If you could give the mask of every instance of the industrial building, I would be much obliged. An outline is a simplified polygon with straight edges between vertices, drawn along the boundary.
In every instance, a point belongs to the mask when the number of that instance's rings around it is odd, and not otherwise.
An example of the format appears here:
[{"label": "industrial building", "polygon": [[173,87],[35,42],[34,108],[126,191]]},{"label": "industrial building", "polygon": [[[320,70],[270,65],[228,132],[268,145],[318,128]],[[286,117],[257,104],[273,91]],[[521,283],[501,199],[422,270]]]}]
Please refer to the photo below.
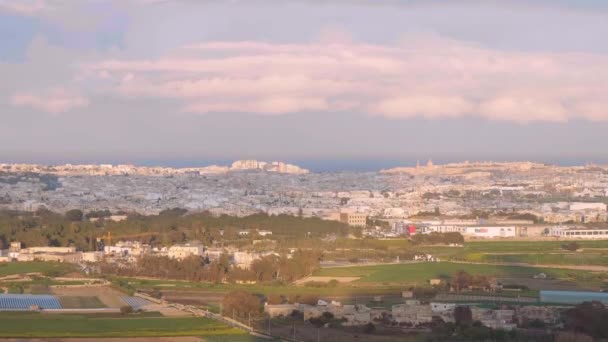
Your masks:
[{"label": "industrial building", "polygon": [[556,237],[570,239],[608,239],[608,229],[577,228],[555,227],[550,230],[550,235]]}]

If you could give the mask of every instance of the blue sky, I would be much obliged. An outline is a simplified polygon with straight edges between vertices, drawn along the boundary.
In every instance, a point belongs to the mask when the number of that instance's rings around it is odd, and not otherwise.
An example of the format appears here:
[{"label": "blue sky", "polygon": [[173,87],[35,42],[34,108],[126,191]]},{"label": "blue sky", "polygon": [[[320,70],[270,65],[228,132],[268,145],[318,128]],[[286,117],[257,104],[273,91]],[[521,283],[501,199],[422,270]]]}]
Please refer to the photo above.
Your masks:
[{"label": "blue sky", "polygon": [[395,164],[430,158],[438,160],[483,159],[505,160],[528,159],[555,162],[607,162],[605,133],[608,127],[608,3],[604,1],[380,1],[281,1],[263,0],[235,1],[87,0],[0,0],[0,161],[80,162],[109,162],[204,164],[208,161],[242,158],[281,159],[296,161],[375,161]]}]

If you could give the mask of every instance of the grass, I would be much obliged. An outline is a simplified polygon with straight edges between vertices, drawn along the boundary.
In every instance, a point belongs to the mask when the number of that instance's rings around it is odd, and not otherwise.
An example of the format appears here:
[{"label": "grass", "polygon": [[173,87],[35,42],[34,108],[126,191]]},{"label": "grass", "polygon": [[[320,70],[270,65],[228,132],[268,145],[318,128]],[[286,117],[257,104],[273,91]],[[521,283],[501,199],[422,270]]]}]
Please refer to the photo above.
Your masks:
[{"label": "grass", "polygon": [[50,274],[56,276],[65,274],[76,270],[76,266],[68,263],[48,262],[42,262],[34,261],[32,262],[18,262],[0,263],[0,277],[10,275],[30,273],[35,273]]},{"label": "grass", "polygon": [[258,342],[269,341],[268,339],[264,339],[249,335],[239,334],[241,335],[222,335],[205,337],[203,336],[205,342]]},{"label": "grass", "polygon": [[322,276],[349,277],[362,277],[356,282],[363,283],[404,283],[422,285],[432,278],[449,278],[460,269],[474,275],[483,275],[501,278],[532,278],[532,276],[541,272],[545,273],[552,278],[566,279],[576,277],[586,277],[590,272],[572,270],[548,268],[513,266],[479,265],[471,264],[462,264],[443,262],[437,263],[427,263],[405,264],[327,268],[319,270],[315,275]]},{"label": "grass", "polygon": [[583,251],[575,252],[569,252],[560,247],[571,241],[476,241],[466,242],[463,248],[435,246],[414,246],[413,251],[432,254],[442,259],[454,259],[478,262],[487,262],[494,263],[511,262],[535,264],[568,265],[608,265],[608,240],[595,240],[593,241],[576,241],[581,247]]},{"label": "grass", "polygon": [[98,297],[92,296],[60,296],[59,300],[63,308],[70,309],[79,309],[100,308],[105,308],[106,306],[102,303]]},{"label": "grass", "polygon": [[[257,294],[265,295],[276,294],[289,296],[294,295],[340,296],[357,295],[380,295],[388,293],[399,293],[403,290],[402,286],[396,285],[389,285],[375,284],[372,286],[367,286],[370,284],[355,284],[355,286],[321,287],[320,288],[278,284],[220,284],[180,281],[144,280],[129,278],[128,280],[131,285],[139,289],[149,289],[157,287],[162,290],[177,292],[182,291],[189,292],[199,292],[202,294],[224,294],[234,290],[242,290]],[[171,286],[164,286],[162,285],[173,285]]]},{"label": "grass", "polygon": [[568,252],[564,251],[563,253],[557,254],[540,253],[512,254],[472,253],[467,254],[465,260],[494,263],[524,263],[533,264],[556,265],[596,265],[603,266],[608,265],[608,253],[586,253]]},{"label": "grass", "polygon": [[27,313],[0,313],[0,337],[7,338],[48,338],[71,337],[144,337],[177,336],[237,336],[245,334],[239,330],[206,318],[162,318],[130,316],[121,316],[117,318],[97,318],[93,316],[81,315],[50,315]]}]

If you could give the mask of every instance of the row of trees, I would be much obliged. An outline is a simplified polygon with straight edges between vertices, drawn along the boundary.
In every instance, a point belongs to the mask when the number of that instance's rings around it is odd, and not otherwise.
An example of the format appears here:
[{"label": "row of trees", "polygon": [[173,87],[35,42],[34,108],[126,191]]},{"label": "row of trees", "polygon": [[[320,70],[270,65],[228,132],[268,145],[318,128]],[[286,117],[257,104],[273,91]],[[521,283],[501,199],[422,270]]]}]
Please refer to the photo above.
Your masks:
[{"label": "row of trees", "polygon": [[608,308],[603,304],[599,302],[585,302],[575,307],[567,310],[563,313],[564,325],[565,329],[571,331],[585,334],[597,339],[608,339]]},{"label": "row of trees", "polygon": [[455,287],[455,290],[459,292],[459,291],[473,287],[476,288],[486,289],[490,288],[493,279],[489,277],[482,275],[472,275],[462,270],[460,270],[454,274],[451,280],[451,285]]},{"label": "row of trees", "polygon": [[251,272],[253,272],[256,281],[260,282],[279,281],[291,282],[306,276],[310,275],[320,267],[321,252],[314,250],[298,250],[289,258],[285,255],[278,256],[276,255],[270,255],[254,261],[251,266]]},{"label": "row of trees", "polygon": [[[253,234],[244,240],[256,239],[255,230],[271,230],[275,239],[301,239],[318,238],[330,234],[345,236],[352,231],[345,223],[286,215],[276,215],[257,214],[244,217],[238,217],[225,215],[215,216],[207,212],[189,214],[183,209],[172,209],[164,211],[157,215],[148,215],[129,214],[126,220],[118,222],[107,220],[109,212],[103,210],[85,214],[80,209],[73,209],[61,214],[42,209],[35,212],[26,212],[6,210],[0,210],[0,248],[6,248],[11,241],[20,241],[26,246],[74,246],[81,250],[94,250],[96,238],[109,231],[117,238],[127,236],[131,239],[154,245],[169,245],[194,240],[200,241],[207,246],[220,241],[232,241],[242,239],[238,234],[239,230],[251,229]],[[100,219],[91,223],[86,217]]]},{"label": "row of trees", "polygon": [[170,279],[178,279],[192,281],[203,281],[219,283],[224,282],[250,281],[265,282],[281,281],[288,282],[296,280],[312,273],[319,268],[319,263],[321,255],[318,251],[298,251],[293,253],[291,259],[284,255],[271,255],[254,261],[250,269],[244,269],[232,266],[228,254],[223,254],[216,260],[211,261],[199,256],[192,256],[179,260],[163,256],[145,256],[139,259],[135,265],[121,265],[114,263],[105,263],[100,266],[101,273],[129,277],[150,277]]},{"label": "row of trees", "polygon": [[82,222],[82,217],[77,221],[78,212],[69,212],[65,215],[45,210],[38,210],[36,213],[4,210],[0,210],[0,248],[6,248],[13,241],[20,241],[26,246],[74,246],[78,249],[83,250],[92,250],[95,246],[95,239],[100,229],[93,223],[89,222]]}]

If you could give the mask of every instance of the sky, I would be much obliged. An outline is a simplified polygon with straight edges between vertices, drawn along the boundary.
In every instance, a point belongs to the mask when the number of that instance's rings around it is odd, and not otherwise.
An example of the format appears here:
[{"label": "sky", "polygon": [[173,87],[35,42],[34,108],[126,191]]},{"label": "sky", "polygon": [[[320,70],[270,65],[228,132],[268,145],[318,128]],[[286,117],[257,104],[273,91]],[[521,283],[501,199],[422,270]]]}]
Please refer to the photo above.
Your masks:
[{"label": "sky", "polygon": [[65,162],[124,163],[193,166],[246,158],[293,161],[319,169],[360,169],[411,164],[419,160],[449,161],[472,160],[530,160],[566,164],[594,162],[608,164],[608,43],[608,2],[603,0],[327,0],[0,0],[0,162],[60,163]]}]

